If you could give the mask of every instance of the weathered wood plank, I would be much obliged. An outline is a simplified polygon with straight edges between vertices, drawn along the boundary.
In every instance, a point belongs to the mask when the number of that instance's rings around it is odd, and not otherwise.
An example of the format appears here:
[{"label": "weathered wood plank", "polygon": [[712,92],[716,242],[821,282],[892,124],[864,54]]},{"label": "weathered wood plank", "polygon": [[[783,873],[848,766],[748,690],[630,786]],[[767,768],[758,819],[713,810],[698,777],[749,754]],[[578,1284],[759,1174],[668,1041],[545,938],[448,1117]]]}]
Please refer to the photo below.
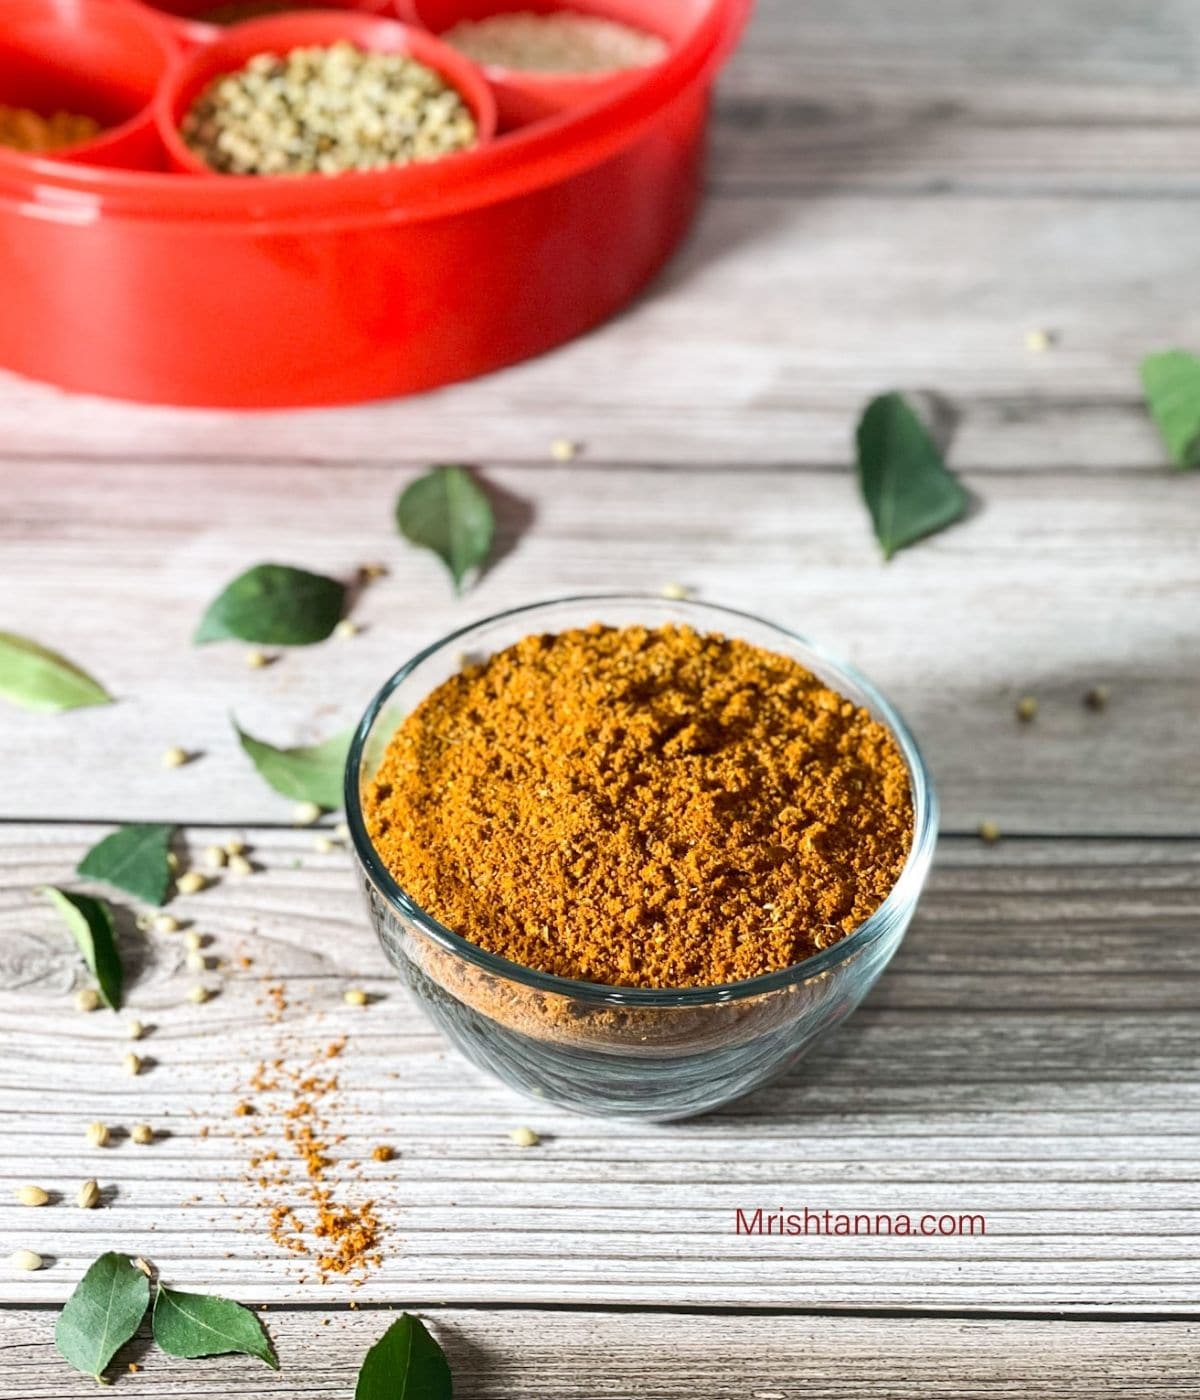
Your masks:
[{"label": "weathered wood plank", "polygon": [[[448,1354],[461,1400],[514,1400],[546,1395],[558,1400],[692,1400],[842,1400],[886,1394],[889,1400],[998,1400],[1015,1395],[1052,1396],[1062,1400],[1192,1400],[1199,1335],[1190,1323],[808,1317],[436,1309],[421,1314]],[[140,1366],[135,1392],[148,1396],[350,1396],[361,1357],[390,1321],[387,1312],[269,1311],[264,1317],[280,1352],[283,1370],[276,1375],[241,1358],[183,1362],[164,1356],[140,1338],[118,1357],[118,1369],[132,1359]],[[0,1337],[9,1388],[29,1400],[92,1400],[95,1382],[73,1375],[52,1349],[52,1313],[16,1311],[0,1314]]]},{"label": "weathered wood plank", "polygon": [[[1200,312],[1177,289],[1188,284],[1194,258],[1195,214],[1190,201],[971,198],[945,201],[840,195],[712,201],[693,240],[649,294],[608,326],[549,356],[469,385],[422,398],[355,409],[268,415],[228,415],[141,408],[71,396],[8,378],[0,382],[0,457],[78,456],[115,463],[155,461],[160,492],[175,459],[212,462],[211,491],[230,491],[230,476],[248,459],[345,463],[477,459],[546,461],[554,437],[578,438],[595,462],[702,464],[830,465],[848,461],[854,421],[870,394],[898,386],[938,391],[960,416],[953,458],[969,470],[1045,467],[1162,469],[1163,451],[1141,407],[1136,363],[1151,348],[1200,344]],[[1061,341],[1048,354],[1029,354],[1023,340],[1030,328],[1049,328]],[[113,467],[97,468],[108,494]]]},{"label": "weathered wood plank", "polygon": [[[356,1295],[363,1300],[869,1307],[943,1308],[1194,1311],[1194,1259],[1200,1232],[1200,1102],[1195,1025],[1200,969],[1188,932],[1200,901],[1200,843],[946,842],[925,905],[891,972],[845,1031],[784,1083],[698,1123],[670,1128],[605,1124],[530,1105],[466,1069],[394,983],[358,907],[347,854],[314,855],[307,834],[248,831],[264,873],[178,902],[178,912],[211,936],[213,956],[254,958],[254,967],[224,972],[220,997],[200,1009],[182,999],[189,981],[178,936],[131,937],[131,1009],[155,1028],[141,1046],[153,1063],[135,1080],[120,1070],[128,1045],[114,1017],[74,1013],[66,995],[80,977],[68,941],[30,887],[65,876],[94,829],[12,827],[0,851],[0,1111],[7,1120],[0,1197],[29,1179],[69,1196],[88,1174],[111,1188],[104,1210],[0,1208],[0,1233],[53,1259],[41,1274],[0,1278],[0,1299],[61,1300],[88,1259],[105,1248],[139,1249],[181,1280],[273,1301],[344,1299],[345,1287],[300,1282],[308,1267],[265,1239],[263,1198],[247,1160],[280,1132],[271,1103],[246,1088],[249,1066],[280,1055],[298,1061],[343,1033],[342,1090],[330,1110],[343,1189],[376,1194],[387,1231],[386,1263]],[[737,1235],[736,1210],[984,1214],[987,1233],[948,1238]],[[95,1118],[120,1126],[147,1120],[161,1131],[152,1147],[87,1148],[82,1131]],[[263,979],[283,981],[291,1008],[280,1023],[267,1020]],[[530,1121],[545,1137],[533,1153],[513,1148],[506,1131]],[[247,1095],[263,1107],[252,1139],[231,1109]],[[340,992],[353,981],[379,997],[365,1012],[343,1005]],[[380,1141],[398,1148],[392,1164],[365,1161]]]},{"label": "weathered wood plank", "polygon": [[[1095,476],[1003,474],[969,479],[982,501],[973,519],[882,566],[850,472],[789,474],[745,470],[691,479],[627,468],[492,468],[486,475],[502,510],[501,558],[481,588],[455,602],[441,564],[395,537],[390,512],[407,470],[188,466],[105,468],[106,490],[97,490],[96,467],[51,464],[10,470],[0,537],[6,627],[35,635],[96,672],[120,699],[113,707],[42,717],[7,709],[0,719],[1,812],[27,818],[185,818],[191,822],[288,821],[291,808],[255,776],[228,726],[231,711],[252,732],[279,743],[303,742],[353,724],[382,680],[421,646],[475,617],[537,598],[616,587],[655,591],[669,579],[804,630],[859,664],[894,697],[929,750],[949,830],[972,830],[986,817],[1013,831],[1136,834],[1196,833],[1200,783],[1194,740],[1200,712],[1200,652],[1194,603],[1200,576],[1195,540],[1200,478]],[[232,575],[268,556],[349,577],[364,559],[384,559],[394,574],[365,593],[355,610],[363,635],[293,652],[265,671],[249,671],[240,645],[191,648],[188,638],[205,606]],[[178,772],[163,772],[159,754],[176,743],[203,756]],[[1083,708],[1083,692],[1101,680],[1113,687],[1112,705],[1100,715]],[[1036,725],[1018,725],[1012,705],[1027,690],[1043,700]]]}]

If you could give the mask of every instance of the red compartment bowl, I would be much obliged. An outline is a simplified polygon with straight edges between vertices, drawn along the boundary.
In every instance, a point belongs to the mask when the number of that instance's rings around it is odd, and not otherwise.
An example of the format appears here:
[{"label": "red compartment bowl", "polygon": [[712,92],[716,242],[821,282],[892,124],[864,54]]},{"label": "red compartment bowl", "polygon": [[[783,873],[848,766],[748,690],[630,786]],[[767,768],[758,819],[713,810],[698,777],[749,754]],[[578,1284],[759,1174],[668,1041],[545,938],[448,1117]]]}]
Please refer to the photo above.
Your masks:
[{"label": "red compartment bowl", "polygon": [[[149,169],[162,163],[151,107],[164,74],[177,56],[177,44],[159,21],[117,0],[96,0],[83,6],[73,0],[2,0],[0,7],[0,104],[29,108],[46,116],[57,110],[92,116],[106,128],[92,139],[55,152],[56,160]],[[0,149],[6,160],[22,160],[21,155]]]},{"label": "red compartment bowl", "polygon": [[[230,25],[210,22],[205,17],[222,7],[222,0],[130,0],[137,6],[167,19],[169,26],[188,43],[209,43],[220,37]],[[286,8],[293,11],[343,9],[377,15],[383,17],[396,17],[393,0],[291,0]]]},{"label": "red compartment bowl", "polygon": [[[565,10],[624,23],[660,36],[672,47],[682,43],[709,7],[709,0],[588,0],[394,0],[399,17],[441,35],[463,21],[474,21],[512,12],[548,14]],[[643,69],[578,74],[544,73],[485,64],[484,72],[496,90],[502,129],[507,130],[601,99],[645,74]]]},{"label": "red compartment bowl", "polygon": [[[0,366],[72,389],[157,403],[245,408],[335,404],[411,393],[490,371],[549,349],[610,316],[648,281],[686,232],[698,200],[710,84],[748,16],[751,0],[711,0],[700,21],[668,59],[610,99],[440,162],[377,173],[282,179],[101,170],[49,159],[0,158]],[[78,11],[110,0],[62,0],[60,7]],[[33,0],[0,0],[0,33],[11,6]]]}]

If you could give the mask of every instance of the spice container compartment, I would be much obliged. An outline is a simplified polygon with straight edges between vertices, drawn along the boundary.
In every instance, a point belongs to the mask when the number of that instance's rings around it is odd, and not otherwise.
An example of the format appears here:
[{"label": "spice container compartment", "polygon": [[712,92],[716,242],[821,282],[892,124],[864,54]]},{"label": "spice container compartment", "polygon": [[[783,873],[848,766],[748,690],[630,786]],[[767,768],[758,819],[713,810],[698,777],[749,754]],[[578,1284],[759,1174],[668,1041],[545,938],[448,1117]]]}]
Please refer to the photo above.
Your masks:
[{"label": "spice container compartment", "polygon": [[[394,0],[399,18],[423,27],[444,38],[458,24],[491,20],[502,16],[532,14],[545,17],[568,14],[615,22],[664,42],[667,53],[685,39],[704,15],[707,0],[659,0],[651,5],[642,0],[547,0]],[[515,129],[603,99],[645,74],[641,66],[593,72],[541,72],[477,60],[496,92],[503,130]]]},{"label": "spice container compartment", "polygon": [[[937,804],[927,770],[914,740],[893,708],[863,677],[798,636],[756,618],[709,605],[630,596],[563,599],[505,613],[448,637],[419,655],[388,682],[367,712],[350,752],[346,788],[347,814],[369,916],[390,962],[433,1020],[472,1062],[524,1093],[577,1111],[664,1121],[695,1116],[730,1102],[784,1073],[855,1009],[882,973],[910,924],[936,844]],[[586,626],[597,621],[616,626],[686,623],[701,631],[718,631],[794,658],[890,729],[908,770],[914,813],[913,845],[897,883],[879,909],[848,937],[789,969],[738,983],[663,991],[589,984],[535,972],[471,944],[421,910],[392,879],[368,838],[360,799],[401,716],[456,670],[460,651],[486,656],[526,636]]]},{"label": "spice container compartment", "polygon": [[[95,119],[101,129],[94,136],[54,151],[56,161],[138,169],[162,168],[162,158],[151,107],[162,82],[178,54],[178,44],[153,17],[119,0],[91,0],[85,5],[62,0],[4,0],[0,8],[0,104],[41,113],[61,111]],[[20,163],[21,157],[0,146],[0,159]]]},{"label": "spice container compartment", "polygon": [[[424,165],[330,177],[260,178],[166,171],[162,142],[147,123],[142,168],[123,169],[0,151],[0,367],[68,389],[153,403],[239,409],[334,405],[409,394],[480,375],[549,350],[609,318],[648,283],[687,232],[699,200],[710,87],[748,18],[751,0],[696,0],[697,20],[664,61],[596,102],[448,159]],[[0,34],[11,16],[37,6],[59,24],[114,7],[173,50],[180,42],[170,25],[134,0],[0,0]]]},{"label": "spice container compartment", "polygon": [[[231,24],[265,16],[273,12],[264,5],[261,14],[255,14],[256,4],[223,3],[219,0],[126,0],[166,21],[185,43],[202,44],[215,41]],[[282,11],[302,12],[306,10],[344,10],[375,15],[379,17],[396,17],[392,0],[286,0],[277,7]]]}]

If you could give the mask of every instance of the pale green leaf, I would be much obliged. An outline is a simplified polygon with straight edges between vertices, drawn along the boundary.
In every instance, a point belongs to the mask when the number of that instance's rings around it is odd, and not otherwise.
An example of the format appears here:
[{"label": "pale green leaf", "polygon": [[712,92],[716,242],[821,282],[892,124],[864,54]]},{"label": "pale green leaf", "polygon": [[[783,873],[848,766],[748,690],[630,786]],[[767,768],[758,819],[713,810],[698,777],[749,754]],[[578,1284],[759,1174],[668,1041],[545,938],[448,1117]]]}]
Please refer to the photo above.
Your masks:
[{"label": "pale green leaf", "polygon": [[1142,362],[1140,372],[1148,409],[1163,439],[1173,463],[1179,470],[1200,467],[1200,359],[1184,351],[1172,350],[1147,356]]},{"label": "pale green leaf", "polygon": [[261,776],[278,792],[297,801],[311,801],[328,810],[341,808],[343,801],[346,759],[353,732],[346,732],[317,745],[288,748],[280,748],[250,736],[233,723],[242,747],[251,759]]},{"label": "pale green leaf", "polygon": [[96,979],[101,998],[113,1011],[120,1007],[123,987],[123,969],[118,950],[111,911],[104,901],[87,895],[71,893],[47,885],[42,891],[60,912],[85,960]]},{"label": "pale green leaf", "polygon": [[54,712],[111,703],[113,698],[94,678],[59,654],[27,638],[0,631],[0,696],[28,710]]}]

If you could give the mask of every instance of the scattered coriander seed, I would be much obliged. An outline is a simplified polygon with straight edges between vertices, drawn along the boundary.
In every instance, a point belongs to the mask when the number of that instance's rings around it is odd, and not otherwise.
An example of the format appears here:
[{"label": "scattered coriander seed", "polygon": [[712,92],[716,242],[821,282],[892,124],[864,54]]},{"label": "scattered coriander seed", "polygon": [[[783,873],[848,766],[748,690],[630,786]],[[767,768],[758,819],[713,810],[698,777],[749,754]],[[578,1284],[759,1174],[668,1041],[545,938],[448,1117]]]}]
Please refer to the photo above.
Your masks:
[{"label": "scattered coriander seed", "polygon": [[44,1261],[40,1255],[28,1249],[20,1249],[13,1252],[9,1257],[10,1265],[16,1269],[26,1271],[35,1271],[41,1269]]},{"label": "scattered coriander seed", "polygon": [[198,931],[193,929],[187,931],[184,936],[184,940],[185,948],[190,952],[195,952],[201,950],[204,946],[205,941],[203,935]]},{"label": "scattered coriander seed", "polygon": [[662,587],[661,595],[664,599],[672,601],[683,601],[689,597],[690,591],[686,585],[676,582],[669,582]]},{"label": "scattered coriander seed", "polygon": [[194,972],[204,972],[208,970],[208,960],[202,952],[193,950],[188,952],[185,960],[188,970]]},{"label": "scattered coriander seed", "polygon": [[343,1001],[347,1004],[352,1006],[363,1007],[367,1005],[369,1001],[369,997],[366,991],[360,988],[347,988],[343,994]]},{"label": "scattered coriander seed", "polygon": [[1035,354],[1044,353],[1051,348],[1054,342],[1054,336],[1050,331],[1040,328],[1036,328],[1027,332],[1025,336],[1025,346],[1028,351]]},{"label": "scattered coriander seed", "polygon": [[239,838],[232,838],[224,843],[224,851],[227,856],[232,857],[245,854],[246,846],[244,841]]},{"label": "scattered coriander seed", "polygon": [[173,746],[164,751],[162,758],[162,765],[169,769],[179,768],[188,762],[188,755],[185,750],[177,746]]},{"label": "scattered coriander seed", "polygon": [[86,1131],[86,1137],[89,1145],[96,1147],[103,1147],[109,1144],[111,1136],[110,1131],[106,1124],[98,1121],[90,1124]]},{"label": "scattered coriander seed", "polygon": [[1084,696],[1084,703],[1087,708],[1094,711],[1099,711],[1105,709],[1111,697],[1111,688],[1107,685],[1102,684],[1091,687]]},{"label": "scattered coriander seed", "polygon": [[136,1018],[131,1020],[127,1023],[126,1030],[128,1038],[132,1040],[139,1040],[145,1035],[145,1027],[142,1021]]},{"label": "scattered coriander seed", "polygon": [[214,844],[207,847],[203,854],[204,864],[211,870],[218,870],[225,866],[227,858],[227,852],[222,846]]},{"label": "scattered coriander seed", "polygon": [[308,801],[296,805],[293,810],[293,823],[298,826],[311,826],[319,820],[322,814],[322,809],[316,802]]},{"label": "scattered coriander seed", "polygon": [[200,871],[190,870],[177,877],[176,888],[181,894],[192,895],[200,892],[207,886],[207,879]]},{"label": "scattered coriander seed", "polygon": [[360,581],[364,583],[370,583],[388,575],[388,568],[380,562],[368,562],[359,567],[358,574]]},{"label": "scattered coriander seed", "polygon": [[127,1073],[135,1077],[141,1073],[143,1066],[143,1062],[142,1058],[133,1052],[128,1052],[123,1059],[123,1065]]},{"label": "scattered coriander seed", "polygon": [[327,835],[320,835],[314,839],[313,846],[316,852],[322,854],[329,854],[337,849],[337,843],[333,838]]},{"label": "scattered coriander seed", "polygon": [[98,991],[91,986],[78,989],[74,996],[74,1004],[77,1010],[84,1012],[94,1012],[101,1005]]},{"label": "scattered coriander seed", "polygon": [[50,1200],[49,1194],[41,1187],[34,1185],[26,1185],[18,1188],[16,1192],[17,1199],[21,1205],[29,1207],[38,1207],[45,1206]]},{"label": "scattered coriander seed", "polygon": [[372,1156],[373,1160],[383,1163],[390,1162],[395,1157],[394,1149],[388,1145],[378,1145],[372,1151]]},{"label": "scattered coriander seed", "polygon": [[210,993],[207,987],[202,984],[195,984],[187,991],[187,999],[192,1003],[198,1005],[203,1004],[208,1001],[210,997]]},{"label": "scattered coriander seed", "polygon": [[1027,695],[1020,698],[1016,707],[1017,718],[1023,723],[1030,723],[1036,718],[1039,706],[1036,697]]},{"label": "scattered coriander seed", "polygon": [[138,1145],[147,1145],[152,1142],[154,1135],[152,1127],[145,1123],[137,1123],[130,1129],[130,1137],[132,1142]]},{"label": "scattered coriander seed", "polygon": [[76,1196],[76,1205],[82,1209],[95,1209],[101,1202],[101,1192],[96,1180],[90,1178],[80,1186]]},{"label": "scattered coriander seed", "polygon": [[135,1267],[148,1277],[152,1277],[152,1267],[149,1262],[142,1257],[138,1256],[132,1260]]},{"label": "scattered coriander seed", "polygon": [[263,669],[269,665],[271,659],[266,653],[259,649],[254,649],[247,653],[245,658],[247,666],[252,669]]},{"label": "scattered coriander seed", "polygon": [[335,826],[334,831],[336,838],[344,843],[350,841],[350,829],[348,823],[344,821],[340,821]]},{"label": "scattered coriander seed", "polygon": [[351,619],[347,618],[343,618],[336,625],[334,630],[337,637],[343,639],[349,639],[358,635],[361,630],[360,626]]},{"label": "scattered coriander seed", "polygon": [[172,874],[178,873],[181,864],[179,855],[173,851],[168,851],[165,858],[168,869]]},{"label": "scattered coriander seed", "polygon": [[155,932],[166,934],[178,932],[180,927],[178,919],[173,915],[165,913],[154,916],[152,923],[152,927]]},{"label": "scattered coriander seed", "polygon": [[535,1131],[525,1125],[514,1129],[509,1132],[509,1137],[519,1148],[530,1148],[536,1146],[540,1143],[540,1137]]},{"label": "scattered coriander seed", "polygon": [[553,441],[550,448],[552,459],[561,462],[567,462],[573,460],[579,454],[579,445],[571,439],[560,437]]},{"label": "scattered coriander seed", "polygon": [[985,820],[979,824],[978,833],[981,840],[989,844],[995,844],[1000,838],[1001,832],[997,822],[990,820]]},{"label": "scattered coriander seed", "polygon": [[228,867],[231,874],[237,877],[243,877],[253,874],[253,865],[244,855],[234,854],[229,857]]}]

